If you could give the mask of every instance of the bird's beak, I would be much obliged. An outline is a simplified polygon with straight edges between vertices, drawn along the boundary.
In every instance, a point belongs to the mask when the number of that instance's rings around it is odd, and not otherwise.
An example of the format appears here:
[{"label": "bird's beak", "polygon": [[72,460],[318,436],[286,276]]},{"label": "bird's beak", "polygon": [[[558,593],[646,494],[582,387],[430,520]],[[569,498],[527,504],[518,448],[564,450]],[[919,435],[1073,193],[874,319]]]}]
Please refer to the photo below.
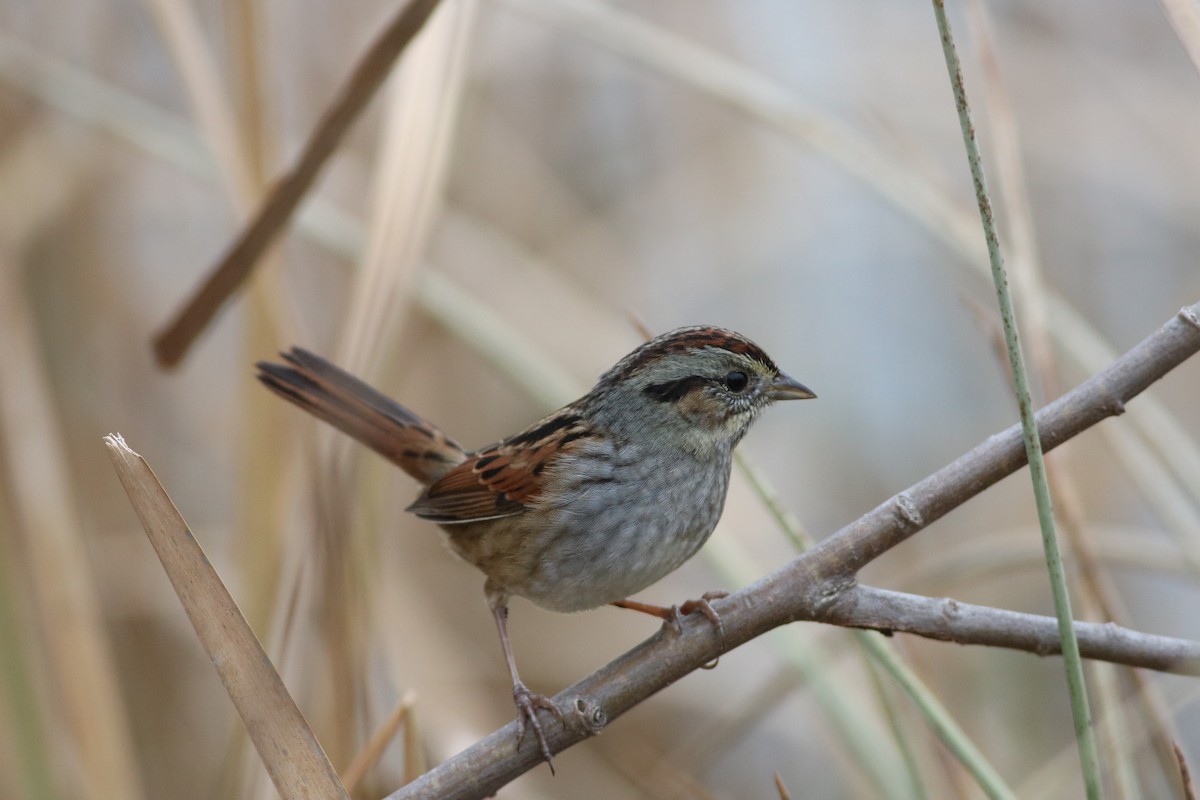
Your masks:
[{"label": "bird's beak", "polygon": [[816,398],[816,394],[799,382],[781,372],[772,383],[769,389],[769,398],[773,401],[808,399]]}]

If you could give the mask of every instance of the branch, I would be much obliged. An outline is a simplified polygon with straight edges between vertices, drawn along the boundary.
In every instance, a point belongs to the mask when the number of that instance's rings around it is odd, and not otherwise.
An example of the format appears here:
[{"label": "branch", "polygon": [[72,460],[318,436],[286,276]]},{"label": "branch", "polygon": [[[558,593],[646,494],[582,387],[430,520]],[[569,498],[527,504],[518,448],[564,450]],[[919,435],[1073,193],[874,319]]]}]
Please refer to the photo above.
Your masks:
[{"label": "branch", "polygon": [[[1056,618],[967,604],[950,598],[932,598],[858,585],[841,596],[835,605],[826,609],[816,621],[847,627],[873,629],[888,633],[899,631],[960,644],[976,644],[1027,651],[1042,655],[1062,654]],[[1138,632],[1110,623],[1075,622],[1074,627],[1083,657],[1168,672],[1200,676],[1200,642]]]},{"label": "branch", "polygon": [[219,310],[250,276],[260,257],[275,240],[307,194],[329,157],[390,73],[393,64],[420,31],[438,4],[438,0],[410,0],[395,15],[363,53],[350,75],[318,122],[294,165],[277,179],[253,216],[193,295],[154,339],[154,350],[158,363],[166,368],[176,366],[193,342],[205,329]]},{"label": "branch", "polygon": [[[824,577],[852,576],[866,564],[990,486],[1026,464],[1021,429],[1015,425],[985,441],[949,465],[897,495],[819,544],[810,554],[819,563]],[[1125,404],[1200,349],[1200,303],[1184,308],[1159,330],[1097,374],[1037,413],[1039,435],[1047,452],[1108,417],[1123,414]]]},{"label": "branch", "polygon": [[[788,564],[715,605],[721,616],[725,636],[719,636],[705,618],[685,617],[681,636],[665,625],[655,635],[554,698],[564,715],[563,725],[548,725],[547,742],[554,753],[595,734],[622,713],[721,654],[786,623],[804,620],[912,632],[931,637],[1014,648],[1042,654],[1057,651],[1057,622],[1050,618],[916,597],[857,585],[854,575],[866,564],[1026,464],[1020,426],[1013,426],[839,531]],[[1047,451],[1108,417],[1122,413],[1127,402],[1200,350],[1200,305],[1185,307],[1159,330],[1097,374],[1037,414],[1039,432]],[[515,748],[517,727],[514,721],[389,796],[388,800],[422,797],[473,798],[489,795],[541,761],[532,736]],[[1186,674],[1200,674],[1200,643],[1136,633],[1115,625],[1075,624],[1085,656]]]}]

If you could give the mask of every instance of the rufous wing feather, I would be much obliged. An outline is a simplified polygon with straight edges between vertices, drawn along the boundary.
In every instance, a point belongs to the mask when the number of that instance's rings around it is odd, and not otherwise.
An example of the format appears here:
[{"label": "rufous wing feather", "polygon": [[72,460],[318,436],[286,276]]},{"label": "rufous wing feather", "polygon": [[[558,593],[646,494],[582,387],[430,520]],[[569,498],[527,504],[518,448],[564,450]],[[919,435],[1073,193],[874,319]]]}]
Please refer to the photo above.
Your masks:
[{"label": "rufous wing feather", "polygon": [[407,509],[420,517],[444,524],[472,522],[515,515],[537,500],[543,488],[546,468],[557,458],[572,451],[578,440],[592,435],[578,415],[568,408],[554,414],[522,433],[479,451],[435,482]]}]

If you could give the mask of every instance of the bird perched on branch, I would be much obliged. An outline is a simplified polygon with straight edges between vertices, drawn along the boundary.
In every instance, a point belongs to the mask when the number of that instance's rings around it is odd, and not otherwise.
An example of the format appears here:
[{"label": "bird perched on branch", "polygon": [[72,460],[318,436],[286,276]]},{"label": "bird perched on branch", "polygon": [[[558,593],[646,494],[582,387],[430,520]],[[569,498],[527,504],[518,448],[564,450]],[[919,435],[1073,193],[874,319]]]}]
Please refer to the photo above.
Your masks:
[{"label": "bird perched on branch", "polygon": [[724,595],[716,592],[669,609],[628,599],[690,559],[711,535],[722,512],[732,465],[732,452],[762,410],[775,401],[813,398],[815,393],[782,372],[762,349],[738,333],[714,327],[679,328],[644,343],[603,374],[590,392],[523,431],[477,451],[467,451],[433,424],[317,355],[297,347],[283,355],[284,364],[260,362],[258,378],[273,391],[380,453],[426,487],[408,510],[441,526],[452,550],[486,574],[485,590],[511,676],[521,735],[528,721],[548,764],[552,756],[536,710],[563,716],[550,699],[530,691],[520,680],[506,630],[508,597],[517,594],[553,611],[572,612],[613,604],[677,621],[679,615],[701,610],[719,630],[720,620],[708,601]]}]

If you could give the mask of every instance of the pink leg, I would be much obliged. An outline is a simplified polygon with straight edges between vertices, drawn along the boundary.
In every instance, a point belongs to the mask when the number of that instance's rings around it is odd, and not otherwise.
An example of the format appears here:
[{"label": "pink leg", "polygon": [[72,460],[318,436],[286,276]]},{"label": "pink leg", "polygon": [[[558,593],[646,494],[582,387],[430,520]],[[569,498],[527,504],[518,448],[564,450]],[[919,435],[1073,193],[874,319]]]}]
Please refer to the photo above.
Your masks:
[{"label": "pink leg", "polygon": [[513,684],[513,697],[518,709],[518,748],[523,738],[527,719],[537,739],[542,757],[554,772],[551,753],[537,715],[537,709],[541,708],[550,711],[562,721],[563,717],[562,713],[549,698],[532,692],[520,681],[506,628],[507,606],[504,597],[488,589],[488,594],[504,654]]},{"label": "pink leg", "polygon": [[727,597],[728,592],[718,590],[704,593],[699,599],[689,600],[675,606],[665,607],[629,599],[614,602],[610,605],[636,611],[657,617],[672,624],[678,634],[682,632],[682,616],[698,611],[704,615],[724,640],[723,626],[717,613],[711,606],[710,601]]}]

